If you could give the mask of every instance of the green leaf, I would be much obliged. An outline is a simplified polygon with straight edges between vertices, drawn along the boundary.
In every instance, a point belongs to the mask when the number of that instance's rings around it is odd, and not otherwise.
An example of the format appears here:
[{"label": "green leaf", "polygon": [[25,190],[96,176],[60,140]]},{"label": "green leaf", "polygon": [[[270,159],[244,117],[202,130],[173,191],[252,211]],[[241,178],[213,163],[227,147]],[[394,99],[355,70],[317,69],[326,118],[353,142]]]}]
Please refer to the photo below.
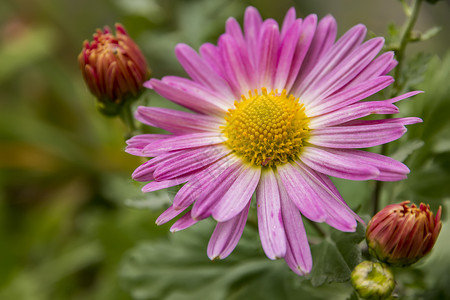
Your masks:
[{"label": "green leaf", "polygon": [[386,39],[385,46],[387,50],[392,50],[397,48],[398,46],[398,42],[400,37],[400,33],[401,29],[396,26],[395,24],[391,23],[390,25],[389,23],[387,30],[388,30],[387,34],[385,38]]},{"label": "green leaf", "polygon": [[211,222],[204,221],[192,228],[170,236],[169,240],[163,240],[157,243],[142,243],[132,250],[124,259],[120,273],[124,286],[131,294],[134,299],[223,299],[233,284],[238,284],[243,278],[266,272],[272,264],[269,260],[258,254],[257,247],[252,244],[240,245],[238,250],[224,261],[210,261],[206,255],[207,242],[212,231]]},{"label": "green leaf", "polygon": [[143,183],[137,182],[131,179],[129,175],[125,175],[120,173],[108,173],[103,176],[102,181],[102,194],[108,199],[119,204],[124,204],[132,208],[145,209],[153,211],[158,211],[170,205],[173,198],[173,188],[148,193],[144,193],[140,190],[144,185]]},{"label": "green leaf", "polygon": [[421,140],[409,140],[404,143],[391,155],[390,155],[392,158],[397,160],[403,162],[416,150],[421,148],[424,144],[425,143]]},{"label": "green leaf", "polygon": [[448,118],[448,111],[450,111],[450,86],[447,82],[450,77],[450,50],[442,60],[436,56],[431,60],[424,75],[425,80],[416,88],[426,92],[417,96],[410,104],[412,115],[421,117],[424,121],[423,125],[417,126],[412,126],[409,130],[409,136],[412,138],[422,139],[426,144],[433,141],[440,132],[450,124],[450,118]]},{"label": "green leaf", "polygon": [[[301,298],[314,299],[335,298],[338,294],[344,298],[350,293],[349,286],[333,284],[315,287],[304,277],[299,276],[292,272],[283,260],[271,261],[264,254],[261,248],[258,233],[250,227],[246,228],[244,234],[235,250],[229,257],[222,261],[210,261],[206,255],[206,248],[212,229],[212,222],[205,220],[189,229],[172,235],[167,239],[156,242],[144,242],[134,248],[123,259],[120,274],[122,285],[131,295],[135,299],[183,300],[190,299],[227,300],[250,299],[283,299],[292,300]],[[333,246],[334,251],[324,251],[326,255],[336,254],[347,270],[361,258],[354,247],[361,240],[359,228],[357,233],[346,233],[344,237],[338,233],[332,235]],[[323,256],[317,263],[324,265],[331,264],[337,259],[331,256]],[[341,279],[347,280],[347,272]],[[319,249],[325,245],[315,247]]]},{"label": "green leaf", "polygon": [[442,28],[438,26],[436,26],[429,29],[423,33],[421,34],[420,39],[421,41],[425,41],[429,39],[430,39],[435,36],[440,32]]},{"label": "green leaf", "polygon": [[401,75],[401,82],[404,82],[403,93],[414,89],[414,87],[421,83],[424,79],[424,75],[428,68],[428,66],[432,58],[432,55],[426,53],[420,52],[408,60],[404,70]]},{"label": "green leaf", "polygon": [[344,282],[349,280],[351,272],[356,265],[362,261],[359,244],[364,238],[364,228],[359,224],[355,233],[348,233],[336,231],[328,238],[319,244],[311,247],[314,265],[310,277],[312,286],[319,286],[325,283],[338,282]]}]

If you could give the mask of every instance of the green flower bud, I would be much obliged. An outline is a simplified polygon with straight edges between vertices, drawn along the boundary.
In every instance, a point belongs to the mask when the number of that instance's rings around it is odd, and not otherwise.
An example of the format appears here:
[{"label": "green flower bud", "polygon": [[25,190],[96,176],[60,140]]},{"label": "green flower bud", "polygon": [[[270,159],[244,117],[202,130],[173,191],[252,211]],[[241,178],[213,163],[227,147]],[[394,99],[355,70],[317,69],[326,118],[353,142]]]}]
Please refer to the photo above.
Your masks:
[{"label": "green flower bud", "polygon": [[358,265],[357,265],[351,274],[351,282],[360,297],[366,299],[387,299],[391,294],[395,286],[394,276],[389,267],[379,262],[364,261]]},{"label": "green flower bud", "polygon": [[85,41],[81,52],[78,57],[79,65],[85,81],[91,92],[97,97],[100,111],[108,115],[115,115],[119,113],[121,107],[126,100],[137,98],[142,91],[144,82],[148,79],[150,72],[145,59],[139,48],[129,36],[122,25],[116,24],[116,33],[114,36],[109,28],[105,27],[103,31],[99,29],[93,36],[93,42]]},{"label": "green flower bud", "polygon": [[381,261],[393,266],[407,266],[416,262],[431,251],[436,241],[442,226],[440,219],[441,215],[441,206],[434,218],[429,206],[422,203],[418,208],[415,204],[408,207],[409,200],[401,203],[389,205],[376,214],[369,222],[366,232],[366,237],[370,254]]}]

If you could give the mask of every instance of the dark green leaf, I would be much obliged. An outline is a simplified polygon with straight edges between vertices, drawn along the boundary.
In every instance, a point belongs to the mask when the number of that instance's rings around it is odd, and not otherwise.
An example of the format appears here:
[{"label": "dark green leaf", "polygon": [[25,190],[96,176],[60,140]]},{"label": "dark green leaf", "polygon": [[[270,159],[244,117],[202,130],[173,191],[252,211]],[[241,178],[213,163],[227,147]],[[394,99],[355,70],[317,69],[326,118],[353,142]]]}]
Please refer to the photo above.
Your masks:
[{"label": "dark green leaf", "polygon": [[349,233],[334,231],[330,238],[326,239],[321,243],[311,247],[314,265],[310,276],[312,286],[319,286],[325,283],[336,282],[344,282],[349,280],[351,272],[356,265],[361,262],[361,252],[359,244],[364,238],[364,230],[363,226],[359,225],[355,233]]},{"label": "dark green leaf", "polygon": [[[338,295],[344,296],[349,294],[349,286],[332,284],[321,287],[313,287],[305,277],[298,276],[289,269],[284,260],[272,261],[266,258],[261,249],[257,232],[251,228],[247,228],[236,249],[228,258],[222,261],[210,261],[206,255],[206,248],[212,229],[211,222],[205,220],[191,228],[184,231],[170,236],[168,240],[142,243],[130,251],[123,260],[120,275],[124,288],[136,299],[169,299],[173,300],[194,299],[220,300],[225,299],[235,300],[242,299],[283,299],[292,300],[301,298],[314,299],[332,298]],[[341,277],[341,281],[348,279],[348,270],[358,261],[360,256],[354,247],[361,238],[360,227],[356,233],[347,233],[343,237],[340,233],[333,234],[330,240],[332,245],[323,244],[314,248],[318,249],[325,248],[324,255],[316,263],[320,265],[334,265],[334,261],[339,260],[343,264],[335,267],[345,267],[346,271]],[[331,278],[337,270],[332,269],[332,273],[326,276]],[[321,267],[315,271],[320,277]],[[337,281],[333,279],[327,282]]]},{"label": "dark green leaf", "polygon": [[414,89],[414,87],[421,83],[424,79],[424,73],[427,71],[428,65],[432,57],[432,55],[420,52],[408,60],[404,70],[401,77],[401,82],[403,82],[403,88],[405,92]]}]

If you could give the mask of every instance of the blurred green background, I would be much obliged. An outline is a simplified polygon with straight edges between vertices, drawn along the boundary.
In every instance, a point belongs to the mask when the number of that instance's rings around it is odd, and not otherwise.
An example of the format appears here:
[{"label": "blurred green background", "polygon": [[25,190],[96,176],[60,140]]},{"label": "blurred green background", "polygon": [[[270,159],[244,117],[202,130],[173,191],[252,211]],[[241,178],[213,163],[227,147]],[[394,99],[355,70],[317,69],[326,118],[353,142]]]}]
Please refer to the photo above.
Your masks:
[{"label": "blurred green background", "polygon": [[[160,210],[170,200],[170,192],[154,193],[151,197],[140,193],[141,185],[132,181],[129,174],[143,161],[124,152],[124,134],[126,129],[119,120],[104,117],[97,112],[94,99],[85,86],[76,60],[84,39],[91,39],[95,29],[108,25],[113,28],[115,22],[121,22],[144,52],[155,78],[170,74],[185,75],[175,58],[173,47],[181,41],[197,48],[204,42],[214,42],[224,29],[225,20],[232,15],[241,23],[246,5],[256,5],[264,18],[272,17],[280,22],[289,7],[296,6],[299,17],[315,12],[321,17],[329,13],[337,19],[340,35],[356,23],[365,23],[372,35],[386,35],[389,23],[401,25],[405,18],[399,1],[392,0],[374,1],[342,0],[264,1],[210,0],[116,0],[112,1],[2,0],[0,7],[0,299],[132,299],[118,276],[123,254],[142,241],[166,239],[168,235],[168,226],[157,227],[154,222]],[[423,30],[439,24],[442,28],[441,34],[425,42],[411,45],[407,53],[412,56],[419,51],[436,54],[443,59],[450,45],[449,20],[450,6],[446,0],[433,5],[424,4],[416,29]],[[450,167],[448,157],[448,134],[442,134],[431,149],[441,156],[437,162]],[[434,204],[434,208],[447,197],[448,187],[442,190],[448,175],[448,168],[439,173],[431,173],[431,179],[439,177]],[[142,97],[155,105],[168,106],[166,102],[148,91]],[[427,111],[423,101],[408,112]],[[355,186],[343,187],[344,196],[352,194]],[[419,138],[426,134],[417,129],[415,135]],[[416,162],[421,167],[426,161],[422,158]],[[416,198],[426,200],[427,187],[423,195]],[[206,256],[206,242],[201,255]],[[448,102],[448,94],[443,94],[444,100]],[[438,130],[448,127],[446,122]]]}]

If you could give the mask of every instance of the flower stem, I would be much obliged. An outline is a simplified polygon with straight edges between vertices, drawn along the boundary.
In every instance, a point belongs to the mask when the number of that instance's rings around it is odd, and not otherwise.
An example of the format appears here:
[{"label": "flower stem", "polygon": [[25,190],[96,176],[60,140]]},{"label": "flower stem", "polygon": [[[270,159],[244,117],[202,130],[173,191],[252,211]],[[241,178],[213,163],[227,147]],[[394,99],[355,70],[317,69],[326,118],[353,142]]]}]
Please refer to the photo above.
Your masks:
[{"label": "flower stem", "polygon": [[[403,69],[406,47],[410,39],[411,32],[417,20],[423,0],[413,0],[412,7],[409,11],[411,12],[403,27],[403,28],[398,44],[398,46],[394,48],[395,54],[398,64],[393,74],[394,82],[392,90],[391,97],[394,97],[400,94],[405,84],[401,79],[401,74]],[[377,213],[379,209],[379,205],[381,192],[383,186],[383,182],[376,180],[374,190],[372,195],[373,211],[373,215]],[[384,155],[388,155],[388,144],[382,144],[380,154]],[[384,117],[388,119],[392,118],[392,115],[389,114]]]},{"label": "flower stem", "polygon": [[393,97],[399,94],[404,86],[404,82],[401,82],[400,77],[403,68],[404,62],[404,57],[407,44],[410,40],[411,32],[417,20],[423,0],[414,0],[412,4],[411,13],[404,26],[400,37],[399,42],[398,48],[394,49],[398,64],[394,72],[394,76],[395,81],[393,85]]},{"label": "flower stem", "polygon": [[132,102],[134,101],[126,101],[124,102],[120,112],[120,117],[125,125],[127,126],[128,132],[126,133],[126,137],[127,139],[131,137],[135,133],[137,129],[133,115],[132,106]]}]

